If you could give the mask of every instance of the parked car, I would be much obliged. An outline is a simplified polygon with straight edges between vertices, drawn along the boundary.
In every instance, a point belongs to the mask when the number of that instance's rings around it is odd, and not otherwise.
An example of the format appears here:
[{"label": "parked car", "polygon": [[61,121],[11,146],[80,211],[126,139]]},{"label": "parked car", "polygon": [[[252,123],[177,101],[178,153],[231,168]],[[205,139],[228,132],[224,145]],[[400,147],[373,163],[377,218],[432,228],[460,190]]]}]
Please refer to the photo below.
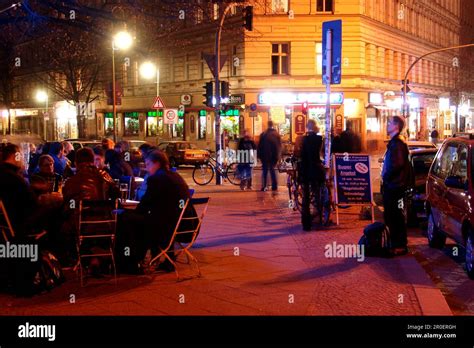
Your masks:
[{"label": "parked car", "polygon": [[65,139],[65,141],[70,142],[73,146],[75,151],[76,151],[82,148],[87,147],[92,148],[96,146],[101,146],[102,144],[100,140],[90,140],[72,139]]},{"label": "parked car", "polygon": [[409,150],[422,149],[430,148],[435,149],[437,149],[436,145],[430,142],[426,141],[407,141],[407,143]]},{"label": "parked car", "polygon": [[428,218],[428,227],[427,236],[430,247],[437,248],[443,248],[447,237],[454,239],[457,243],[465,248],[465,260],[467,272],[470,278],[474,280],[474,215],[473,211],[474,197],[474,188],[473,181],[474,177],[473,158],[474,135],[463,137],[456,136],[445,140],[432,165],[427,179],[426,200],[426,210]]},{"label": "parked car", "polygon": [[205,162],[209,159],[210,155],[209,151],[201,149],[198,149],[196,145],[186,141],[166,141],[168,142],[163,142],[158,145],[158,148],[166,153],[169,159],[171,167],[177,167],[180,165],[194,165]]}]

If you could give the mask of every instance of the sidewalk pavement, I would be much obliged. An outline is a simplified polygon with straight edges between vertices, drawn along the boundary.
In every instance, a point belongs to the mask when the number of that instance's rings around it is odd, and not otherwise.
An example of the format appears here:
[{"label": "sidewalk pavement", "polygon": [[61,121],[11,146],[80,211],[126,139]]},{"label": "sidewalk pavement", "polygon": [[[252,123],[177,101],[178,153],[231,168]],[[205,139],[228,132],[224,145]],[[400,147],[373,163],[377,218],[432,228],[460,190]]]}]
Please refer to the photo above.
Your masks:
[{"label": "sidewalk pavement", "polygon": [[[242,192],[238,187],[227,184],[219,187],[212,185],[196,188],[196,197],[211,196],[210,205],[194,250],[201,266],[202,276],[177,283],[175,273],[138,276],[120,276],[117,285],[110,279],[91,279],[83,289],[73,274],[68,273],[68,282],[48,293],[28,299],[18,299],[0,293],[0,312],[4,315],[451,315],[449,309],[442,295],[411,255],[392,259],[367,258],[362,262],[348,258],[325,258],[325,246],[332,243],[353,244],[359,241],[363,227],[371,221],[360,221],[358,208],[346,209],[341,216],[341,224],[303,233],[299,221],[299,214],[288,207],[288,197],[284,186],[280,186],[278,193],[249,191]],[[182,263],[179,271],[184,275],[195,276],[195,270]]]}]

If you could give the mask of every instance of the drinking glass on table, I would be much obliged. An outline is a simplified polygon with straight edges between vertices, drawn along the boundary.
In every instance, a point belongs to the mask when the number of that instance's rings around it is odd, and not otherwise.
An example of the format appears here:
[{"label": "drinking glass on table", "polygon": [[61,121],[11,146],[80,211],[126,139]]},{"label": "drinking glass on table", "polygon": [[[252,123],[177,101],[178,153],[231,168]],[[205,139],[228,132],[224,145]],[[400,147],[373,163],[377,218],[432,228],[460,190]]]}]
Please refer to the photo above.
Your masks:
[{"label": "drinking glass on table", "polygon": [[122,203],[126,202],[126,201],[128,198],[128,184],[126,183],[120,183],[120,189],[121,199]]}]

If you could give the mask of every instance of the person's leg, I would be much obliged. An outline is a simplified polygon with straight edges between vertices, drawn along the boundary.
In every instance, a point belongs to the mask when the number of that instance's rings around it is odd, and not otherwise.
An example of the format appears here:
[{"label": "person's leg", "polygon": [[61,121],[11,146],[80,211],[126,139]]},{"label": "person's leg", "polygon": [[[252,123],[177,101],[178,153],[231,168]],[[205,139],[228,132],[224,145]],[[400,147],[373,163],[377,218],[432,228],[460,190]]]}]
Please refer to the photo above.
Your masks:
[{"label": "person's leg", "polygon": [[310,212],[310,186],[309,182],[305,181],[304,181],[302,185],[303,187],[302,208],[301,223],[302,221],[303,230],[307,231],[311,230],[312,220]]},{"label": "person's leg", "polygon": [[267,186],[267,180],[268,170],[268,166],[266,162],[262,161],[262,190],[264,190]]},{"label": "person's leg", "polygon": [[249,165],[248,172],[247,189],[251,189],[252,187],[252,177],[253,171],[251,167]]},{"label": "person's leg", "polygon": [[269,167],[271,179],[272,185],[272,190],[277,190],[278,188],[277,180],[276,175],[275,166],[271,165],[270,169]]},{"label": "person's leg", "polygon": [[391,190],[385,188],[383,193],[384,215],[385,224],[388,226],[390,234],[391,248],[405,248],[407,245],[407,234],[403,206],[404,203],[403,198],[403,191],[399,190]]}]

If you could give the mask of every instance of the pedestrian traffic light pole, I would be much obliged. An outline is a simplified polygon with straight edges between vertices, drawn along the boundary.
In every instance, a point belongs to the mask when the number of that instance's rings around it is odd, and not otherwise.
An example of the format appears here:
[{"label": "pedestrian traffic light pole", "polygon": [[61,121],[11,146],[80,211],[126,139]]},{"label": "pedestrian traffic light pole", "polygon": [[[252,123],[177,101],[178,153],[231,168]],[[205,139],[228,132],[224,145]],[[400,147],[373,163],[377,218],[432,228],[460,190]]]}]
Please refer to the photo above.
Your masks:
[{"label": "pedestrian traffic light pole", "polygon": [[[474,44],[465,44],[467,45],[454,46],[446,48],[439,49],[431,51],[417,58],[410,66],[406,72],[403,82],[403,115],[405,119],[406,120],[409,116],[409,106],[407,102],[408,84],[408,76],[413,67],[422,59],[427,56],[433,54],[446,51],[471,47],[474,47]],[[408,124],[407,126],[407,131],[409,130]]]}]

